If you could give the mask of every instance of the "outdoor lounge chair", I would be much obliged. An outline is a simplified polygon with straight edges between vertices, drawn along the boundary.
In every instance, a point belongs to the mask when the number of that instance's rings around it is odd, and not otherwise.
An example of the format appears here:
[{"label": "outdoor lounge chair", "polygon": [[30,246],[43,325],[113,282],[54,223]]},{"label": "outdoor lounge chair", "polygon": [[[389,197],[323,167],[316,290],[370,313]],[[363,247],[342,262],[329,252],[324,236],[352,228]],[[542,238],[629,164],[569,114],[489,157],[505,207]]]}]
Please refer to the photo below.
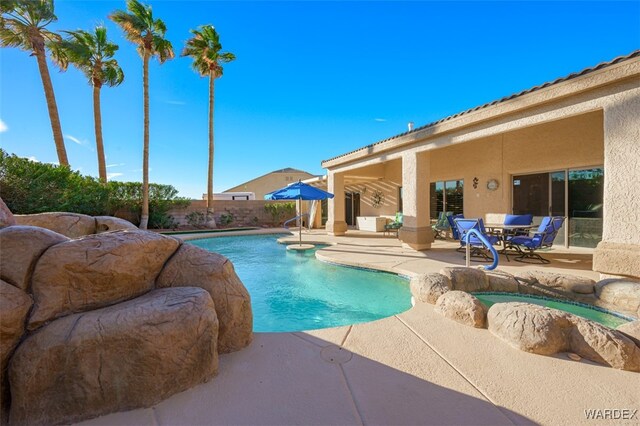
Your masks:
[{"label": "outdoor lounge chair", "polygon": [[515,236],[507,238],[506,247],[511,247],[516,249],[521,254],[515,260],[520,262],[529,263],[538,263],[547,264],[551,262],[539,255],[536,251],[543,248],[551,248],[559,230],[562,226],[565,218],[560,216],[553,217],[544,217],[537,231],[531,236]]},{"label": "outdoor lounge chair", "polygon": [[403,213],[397,211],[395,221],[389,223],[384,226],[384,230],[383,234],[385,235],[388,233],[396,232],[395,233],[397,237],[399,230],[402,226],[403,220]]},{"label": "outdoor lounge chair", "polygon": [[[456,215],[446,216],[446,218],[449,223],[452,234],[452,238],[457,241],[461,240],[460,239],[460,236],[456,225],[455,222],[456,219],[461,219],[465,217],[461,214],[454,214]],[[458,247],[457,251],[463,251],[464,248],[461,243],[460,247]]]},{"label": "outdoor lounge chair", "polygon": [[[462,218],[460,219],[455,219],[455,224],[459,234],[461,247],[466,249],[466,244],[465,239],[466,235],[471,229],[475,229],[481,233],[492,245],[497,245],[500,241],[496,235],[488,235],[484,226],[484,222],[482,218],[472,219],[466,219]],[[470,235],[469,239],[470,251],[472,257],[481,257],[485,260],[489,261],[493,261],[493,258],[488,254],[488,250],[480,239],[474,235]]]},{"label": "outdoor lounge chair", "polygon": [[439,212],[437,221],[432,227],[433,233],[435,239],[445,239],[446,235],[445,233],[451,228],[447,217],[452,215],[454,212]]}]

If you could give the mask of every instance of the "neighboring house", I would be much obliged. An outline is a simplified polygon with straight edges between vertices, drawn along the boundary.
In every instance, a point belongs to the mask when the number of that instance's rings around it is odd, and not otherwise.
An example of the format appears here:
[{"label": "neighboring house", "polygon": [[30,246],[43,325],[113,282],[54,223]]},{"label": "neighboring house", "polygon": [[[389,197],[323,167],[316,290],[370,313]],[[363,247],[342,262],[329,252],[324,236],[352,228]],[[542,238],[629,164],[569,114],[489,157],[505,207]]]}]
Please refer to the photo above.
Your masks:
[{"label": "neighboring house", "polygon": [[256,199],[260,200],[264,199],[264,195],[275,190],[286,186],[299,180],[304,180],[316,176],[307,172],[291,168],[287,168],[274,171],[253,179],[227,190],[223,193],[232,192],[253,192]]},{"label": "neighboring house", "polygon": [[443,119],[324,161],[321,165],[328,170],[327,178],[317,183],[336,196],[328,202],[326,228],[330,234],[344,235],[358,211],[362,215],[389,215],[398,210],[404,213],[404,224],[398,235],[404,245],[419,250],[429,249],[433,239],[430,223],[442,211],[462,213],[467,217],[481,217],[493,213],[532,213],[539,219],[547,215],[559,215],[567,218],[559,243],[571,246],[594,247],[593,269],[602,273],[640,277],[640,91],[640,50],[630,54]]}]

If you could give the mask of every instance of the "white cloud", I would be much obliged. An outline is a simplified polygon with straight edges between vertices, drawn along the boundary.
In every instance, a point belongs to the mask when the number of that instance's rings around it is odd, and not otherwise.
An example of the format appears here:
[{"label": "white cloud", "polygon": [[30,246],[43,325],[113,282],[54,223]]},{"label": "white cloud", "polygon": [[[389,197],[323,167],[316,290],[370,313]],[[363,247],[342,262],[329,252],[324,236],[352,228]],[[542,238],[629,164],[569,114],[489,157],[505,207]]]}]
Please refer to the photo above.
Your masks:
[{"label": "white cloud", "polygon": [[2,133],[8,131],[8,127],[3,120],[0,119],[0,133]]},{"label": "white cloud", "polygon": [[124,163],[117,163],[113,164],[110,164],[106,165],[106,168],[117,167],[123,166],[126,164]]},{"label": "white cloud", "polygon": [[107,175],[107,179],[111,179],[115,177],[121,176],[124,174],[122,173],[108,173]]},{"label": "white cloud", "polygon": [[29,161],[34,162],[39,162],[39,161],[35,156],[31,156],[27,158]]},{"label": "white cloud", "polygon": [[386,122],[387,120],[388,119],[380,118],[374,118],[374,121],[379,122]]},{"label": "white cloud", "polygon": [[84,142],[75,137],[71,135],[64,135],[64,137],[79,145],[83,145],[84,143]]}]

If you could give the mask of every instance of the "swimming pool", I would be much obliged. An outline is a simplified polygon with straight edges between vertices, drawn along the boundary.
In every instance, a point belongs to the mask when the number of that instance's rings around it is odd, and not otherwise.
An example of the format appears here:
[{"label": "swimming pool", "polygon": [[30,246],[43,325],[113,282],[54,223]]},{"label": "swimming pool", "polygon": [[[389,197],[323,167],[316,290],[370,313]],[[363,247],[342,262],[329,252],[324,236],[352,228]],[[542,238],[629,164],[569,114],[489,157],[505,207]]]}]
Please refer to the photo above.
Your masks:
[{"label": "swimming pool", "polygon": [[285,245],[277,243],[278,236],[270,235],[220,237],[187,241],[204,249],[222,254],[232,261],[238,275],[251,295],[254,320],[254,332],[286,332],[308,330],[355,324],[379,319],[403,312],[411,307],[411,297],[408,279],[392,274],[340,266],[318,261],[315,257],[315,250],[299,253],[287,251]]},{"label": "swimming pool", "polygon": [[630,321],[621,315],[614,314],[602,309],[582,304],[561,301],[543,297],[535,296],[500,293],[487,292],[485,293],[473,293],[475,297],[481,301],[485,306],[489,307],[496,303],[519,302],[530,303],[571,313],[581,317],[589,319],[614,329],[620,325]]}]

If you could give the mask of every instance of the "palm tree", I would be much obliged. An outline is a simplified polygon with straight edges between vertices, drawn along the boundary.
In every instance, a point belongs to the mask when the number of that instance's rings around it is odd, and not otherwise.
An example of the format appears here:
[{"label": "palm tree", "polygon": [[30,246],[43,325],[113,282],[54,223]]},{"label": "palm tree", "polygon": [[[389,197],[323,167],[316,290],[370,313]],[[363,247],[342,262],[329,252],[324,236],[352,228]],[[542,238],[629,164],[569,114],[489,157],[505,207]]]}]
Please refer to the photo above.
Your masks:
[{"label": "palm tree", "polygon": [[223,68],[220,63],[227,63],[236,59],[234,54],[226,52],[221,52],[222,46],[219,41],[219,36],[215,29],[212,25],[204,25],[195,30],[191,30],[193,37],[188,40],[181,56],[190,56],[193,60],[193,68],[201,77],[209,77],[209,144],[207,202],[207,208],[210,213],[213,209],[213,175],[214,153],[214,80],[223,75]]},{"label": "palm tree", "polygon": [[36,58],[42,80],[58,158],[60,165],[69,166],[68,160],[63,138],[58,111],[53,88],[46,60],[46,45],[51,42],[61,40],[59,35],[46,29],[47,25],[58,20],[54,12],[53,0],[0,0],[0,7],[1,16],[0,21],[0,44],[4,47],[16,47],[31,53]]},{"label": "palm tree", "polygon": [[149,80],[148,71],[150,57],[157,57],[160,63],[164,63],[165,61],[174,57],[174,53],[171,43],[165,39],[166,26],[162,20],[153,18],[151,6],[145,5],[136,0],[127,0],[127,11],[117,10],[108,17],[122,28],[126,39],[137,45],[138,51],[143,60],[143,98],[144,120],[143,155],[143,197],[140,229],[147,229],[149,214],[149,192],[148,169],[149,145]]},{"label": "palm tree", "polygon": [[103,26],[97,26],[93,33],[82,30],[65,32],[70,36],[66,39],[52,44],[51,47],[53,60],[65,71],[70,63],[84,73],[93,87],[94,122],[98,161],[99,177],[102,182],[107,183],[106,165],[102,133],[102,125],[100,103],[100,90],[104,84],[112,87],[121,84],[124,79],[124,74],[117,61],[113,57],[119,46],[107,40],[107,29]]}]

